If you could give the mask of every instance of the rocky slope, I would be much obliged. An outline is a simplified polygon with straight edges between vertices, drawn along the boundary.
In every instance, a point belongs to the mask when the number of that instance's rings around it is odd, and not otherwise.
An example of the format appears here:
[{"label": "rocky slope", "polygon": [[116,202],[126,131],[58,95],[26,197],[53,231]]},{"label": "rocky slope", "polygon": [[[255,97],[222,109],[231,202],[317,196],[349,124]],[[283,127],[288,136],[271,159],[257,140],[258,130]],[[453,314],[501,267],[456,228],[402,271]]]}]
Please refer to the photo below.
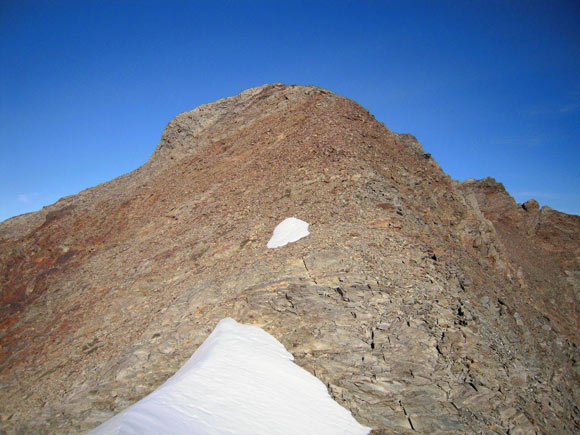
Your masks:
[{"label": "rocky slope", "polygon": [[[259,325],[281,341],[301,365],[321,379],[338,402],[349,409],[361,423],[387,433],[535,433],[572,433],[580,430],[579,351],[580,218],[537,207],[534,201],[519,207],[498,183],[489,179],[458,184],[450,179],[412,136],[392,133],[355,102],[318,88],[275,84],[259,87],[179,115],[169,123],[151,160],[134,172],[62,200],[38,212],[13,218],[0,224],[0,423],[4,432],[75,433],[90,429],[156,388],[187,360],[220,319],[230,316],[240,322]],[[274,226],[290,215],[309,222],[311,235],[281,249],[265,248]]]}]

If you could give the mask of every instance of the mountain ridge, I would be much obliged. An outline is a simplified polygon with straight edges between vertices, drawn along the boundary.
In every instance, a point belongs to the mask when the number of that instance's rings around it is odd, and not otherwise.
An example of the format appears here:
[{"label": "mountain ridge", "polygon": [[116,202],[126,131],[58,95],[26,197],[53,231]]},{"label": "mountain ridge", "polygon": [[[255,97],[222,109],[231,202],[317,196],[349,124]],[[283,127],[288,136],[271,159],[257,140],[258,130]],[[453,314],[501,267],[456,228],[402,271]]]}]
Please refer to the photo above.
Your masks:
[{"label": "mountain ridge", "polygon": [[[450,179],[412,135],[392,133],[357,103],[319,88],[277,84],[261,86],[181,114],[168,124],[150,161],[133,172],[60,201],[39,212],[0,223],[0,279],[1,289],[0,378],[5,404],[0,410],[3,427],[10,431],[76,432],[90,429],[151,391],[185,361],[222,317],[261,326],[285,345],[301,366],[322,379],[335,399],[365,425],[393,433],[479,431],[572,431],[579,428],[578,365],[578,217],[536,207],[531,201],[523,210],[492,180],[459,183]],[[275,225],[292,215],[311,223],[310,236],[284,248],[268,250],[265,245]],[[556,252],[547,263],[542,258]]]}]

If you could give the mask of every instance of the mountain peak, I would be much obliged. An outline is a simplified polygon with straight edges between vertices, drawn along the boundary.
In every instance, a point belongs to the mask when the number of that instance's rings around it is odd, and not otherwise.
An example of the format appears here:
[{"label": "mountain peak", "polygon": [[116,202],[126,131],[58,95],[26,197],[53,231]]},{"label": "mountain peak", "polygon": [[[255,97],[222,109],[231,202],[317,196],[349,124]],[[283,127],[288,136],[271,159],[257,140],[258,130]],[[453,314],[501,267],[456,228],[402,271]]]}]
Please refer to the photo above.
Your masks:
[{"label": "mountain peak", "polygon": [[[192,110],[180,114],[167,125],[163,133],[160,143],[154,154],[163,154],[170,149],[170,154],[186,155],[192,153],[209,140],[211,127],[220,122],[224,123],[229,121],[235,129],[245,128],[247,123],[256,122],[261,118],[286,109],[293,104],[312,98],[316,95],[325,95],[329,97],[340,98],[328,91],[312,86],[285,85],[280,83],[264,85],[248,89],[235,96],[221,99],[214,102],[202,105]],[[198,141],[198,147],[191,145]]]},{"label": "mountain peak", "polygon": [[[179,368],[225,316],[260,327],[280,341],[300,365],[323,381],[332,397],[363,425],[390,432],[572,432],[580,429],[577,361],[580,264],[580,218],[548,210],[518,206],[501,185],[492,179],[461,183],[452,181],[412,135],[393,133],[356,102],[313,86],[264,85],[180,114],[168,124],[150,161],[131,173],[64,199],[38,212],[0,223],[0,382],[4,401],[0,416],[8,430],[27,432],[87,431],[153,391]],[[275,250],[266,247],[276,226],[290,216],[308,223],[308,236]]]}]

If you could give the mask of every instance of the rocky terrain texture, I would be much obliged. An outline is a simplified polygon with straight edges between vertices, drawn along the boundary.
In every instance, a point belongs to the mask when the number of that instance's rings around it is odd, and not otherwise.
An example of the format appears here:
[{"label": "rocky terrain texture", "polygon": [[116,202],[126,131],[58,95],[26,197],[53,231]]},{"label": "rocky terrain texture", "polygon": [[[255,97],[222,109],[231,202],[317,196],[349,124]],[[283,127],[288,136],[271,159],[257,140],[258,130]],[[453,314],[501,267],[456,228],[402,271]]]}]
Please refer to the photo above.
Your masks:
[{"label": "rocky terrain texture", "polygon": [[[136,171],[60,201],[38,212],[13,218],[0,224],[0,431],[8,433],[76,433],[89,430],[154,390],[186,361],[222,318],[229,316],[240,322],[259,325],[283,343],[300,365],[321,379],[335,399],[375,433],[576,433],[580,431],[579,321],[580,317],[580,218],[539,207],[534,200],[519,206],[494,179],[459,183],[450,179],[412,135],[393,133],[355,102],[319,88],[276,84],[255,88],[182,114],[169,123],[151,159]],[[281,249],[265,248],[276,224],[291,216],[310,222],[310,235]]]}]

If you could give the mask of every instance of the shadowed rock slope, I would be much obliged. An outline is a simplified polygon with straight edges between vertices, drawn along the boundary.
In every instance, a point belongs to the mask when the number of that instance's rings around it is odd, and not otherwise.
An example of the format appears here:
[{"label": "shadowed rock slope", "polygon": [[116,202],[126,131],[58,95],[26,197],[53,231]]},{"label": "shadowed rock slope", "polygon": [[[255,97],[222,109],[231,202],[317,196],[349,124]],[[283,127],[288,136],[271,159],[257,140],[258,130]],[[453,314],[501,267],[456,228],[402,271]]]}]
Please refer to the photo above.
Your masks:
[{"label": "shadowed rock slope", "polygon": [[[450,179],[412,136],[392,133],[355,102],[318,88],[275,84],[258,87],[182,114],[169,123],[151,160],[130,174],[64,199],[38,212],[10,219],[0,224],[0,426],[5,432],[74,433],[88,430],[151,392],[183,364],[222,318],[229,316],[240,322],[261,326],[285,345],[298,364],[320,378],[334,398],[362,423],[382,433],[534,433],[572,433],[580,430],[578,350],[580,218],[537,207],[534,201],[519,207],[498,183],[489,179],[458,184]],[[310,235],[284,248],[265,248],[275,226],[291,215],[310,223]]]}]

